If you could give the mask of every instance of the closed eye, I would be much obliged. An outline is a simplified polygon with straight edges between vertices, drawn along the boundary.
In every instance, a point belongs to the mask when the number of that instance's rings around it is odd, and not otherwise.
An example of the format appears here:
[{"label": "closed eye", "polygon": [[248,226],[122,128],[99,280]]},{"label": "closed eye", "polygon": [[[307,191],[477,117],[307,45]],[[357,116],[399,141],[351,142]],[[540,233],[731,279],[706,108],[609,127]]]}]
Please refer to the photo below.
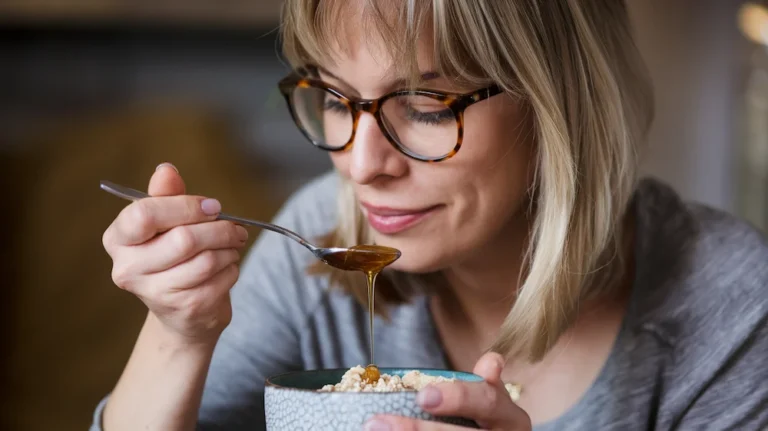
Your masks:
[{"label": "closed eye", "polygon": [[411,106],[408,106],[406,110],[406,119],[430,125],[439,125],[450,120],[454,120],[454,112],[450,109],[444,109],[436,111],[424,112],[418,110]]}]

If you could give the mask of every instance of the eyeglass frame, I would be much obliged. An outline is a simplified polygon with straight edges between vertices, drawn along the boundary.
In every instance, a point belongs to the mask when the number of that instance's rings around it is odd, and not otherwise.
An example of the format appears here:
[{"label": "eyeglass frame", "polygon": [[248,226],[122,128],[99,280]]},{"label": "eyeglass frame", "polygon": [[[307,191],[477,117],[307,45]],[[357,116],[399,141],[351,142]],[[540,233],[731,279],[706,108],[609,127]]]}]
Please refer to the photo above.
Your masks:
[{"label": "eyeglass frame", "polygon": [[[408,90],[395,90],[375,99],[368,99],[352,98],[345,95],[336,87],[319,79],[308,76],[312,69],[298,69],[279,81],[278,87],[286,101],[290,113],[296,125],[305,137],[315,146],[327,151],[335,152],[348,150],[354,142],[360,117],[364,111],[374,116],[381,131],[391,145],[400,152],[413,159],[429,163],[437,163],[451,158],[457,154],[463,144],[464,126],[464,112],[468,107],[502,93],[503,89],[496,84],[468,93],[451,93],[419,88]],[[442,102],[453,112],[457,127],[457,141],[452,150],[443,155],[434,157],[427,157],[412,151],[396,140],[386,128],[380,107],[388,100],[400,96],[425,96]],[[294,108],[291,95],[296,88],[315,88],[329,93],[338,98],[347,108],[352,116],[352,128],[349,140],[344,145],[337,147],[328,146],[316,141],[303,126]]]}]

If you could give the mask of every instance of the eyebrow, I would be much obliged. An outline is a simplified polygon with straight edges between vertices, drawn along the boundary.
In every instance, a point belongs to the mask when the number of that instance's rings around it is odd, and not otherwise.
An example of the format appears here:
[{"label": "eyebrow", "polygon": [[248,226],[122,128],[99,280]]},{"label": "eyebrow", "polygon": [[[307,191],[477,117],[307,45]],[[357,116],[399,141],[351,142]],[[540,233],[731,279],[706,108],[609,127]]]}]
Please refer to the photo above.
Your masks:
[{"label": "eyebrow", "polygon": [[[321,67],[317,67],[318,71],[341,83],[350,88],[353,87],[340,78],[326,69]],[[439,73],[435,71],[426,71],[421,73],[420,79],[425,82],[427,81],[434,80],[440,77]],[[394,81],[392,86],[397,87],[401,86],[405,84],[405,79],[400,78]]]}]

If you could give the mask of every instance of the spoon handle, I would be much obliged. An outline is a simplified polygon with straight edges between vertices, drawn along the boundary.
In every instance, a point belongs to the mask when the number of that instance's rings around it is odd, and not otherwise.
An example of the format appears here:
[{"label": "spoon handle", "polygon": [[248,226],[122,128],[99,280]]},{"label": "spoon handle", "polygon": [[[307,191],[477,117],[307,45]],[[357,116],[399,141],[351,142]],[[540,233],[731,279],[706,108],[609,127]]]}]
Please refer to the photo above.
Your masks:
[{"label": "spoon handle", "polygon": [[[258,227],[278,233],[282,234],[296,241],[305,247],[314,252],[316,247],[294,232],[285,228],[273,224],[239,217],[224,213],[220,213],[217,219],[229,221],[243,225],[248,225]],[[149,194],[105,180],[100,181],[100,188],[107,192],[124,199],[134,201],[150,197]]]}]

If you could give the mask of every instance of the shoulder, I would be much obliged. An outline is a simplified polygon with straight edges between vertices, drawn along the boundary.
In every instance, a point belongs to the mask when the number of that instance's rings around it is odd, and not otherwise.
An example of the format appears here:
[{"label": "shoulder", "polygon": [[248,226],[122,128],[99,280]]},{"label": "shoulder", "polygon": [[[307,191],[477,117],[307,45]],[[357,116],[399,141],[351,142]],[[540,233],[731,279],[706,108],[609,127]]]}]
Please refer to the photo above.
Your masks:
[{"label": "shoulder", "polygon": [[658,326],[659,332],[669,337],[668,342],[677,345],[690,344],[703,345],[714,343],[735,348],[763,325],[768,315],[768,243],[764,234],[747,222],[724,211],[695,203],[685,202],[667,185],[657,180],[645,179],[638,186],[634,204],[637,217],[637,272],[636,287],[641,290],[637,296],[645,323]]},{"label": "shoulder", "polygon": [[[662,352],[664,388],[659,396],[666,412],[679,419],[688,413],[689,420],[699,421],[710,416],[699,410],[711,410],[713,405],[720,409],[737,388],[746,388],[748,395],[739,401],[739,406],[761,405],[764,395],[754,383],[768,379],[768,369],[759,365],[768,351],[768,244],[765,235],[748,223],[726,212],[695,203],[685,202],[667,185],[653,180],[643,180],[638,187],[634,203],[637,220],[637,252],[635,289],[631,303],[630,320],[636,333],[650,335],[658,341]],[[695,408],[698,399],[702,404]]]}]

